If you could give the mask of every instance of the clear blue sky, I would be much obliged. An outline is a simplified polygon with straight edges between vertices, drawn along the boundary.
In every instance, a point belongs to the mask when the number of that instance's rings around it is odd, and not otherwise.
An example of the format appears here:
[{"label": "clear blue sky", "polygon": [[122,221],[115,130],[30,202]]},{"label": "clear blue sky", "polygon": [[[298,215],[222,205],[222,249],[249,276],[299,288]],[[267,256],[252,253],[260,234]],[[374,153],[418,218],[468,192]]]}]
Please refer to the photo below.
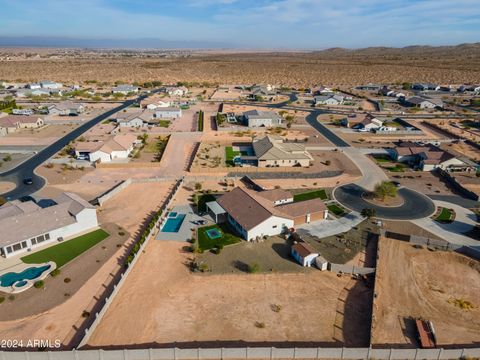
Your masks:
[{"label": "clear blue sky", "polygon": [[0,0],[0,36],[61,36],[81,38],[155,38],[178,41],[184,40],[193,41],[217,42],[235,47],[258,48],[296,48],[319,49],[329,47],[401,46],[417,44],[441,45],[480,41],[480,0],[168,0]]}]

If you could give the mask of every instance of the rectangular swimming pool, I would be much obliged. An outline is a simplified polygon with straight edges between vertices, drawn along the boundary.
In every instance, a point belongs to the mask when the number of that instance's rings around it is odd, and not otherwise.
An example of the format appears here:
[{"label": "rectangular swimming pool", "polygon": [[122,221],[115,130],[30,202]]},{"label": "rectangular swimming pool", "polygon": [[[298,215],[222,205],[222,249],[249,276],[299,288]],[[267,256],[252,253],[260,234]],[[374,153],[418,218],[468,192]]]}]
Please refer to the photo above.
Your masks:
[{"label": "rectangular swimming pool", "polygon": [[186,216],[185,214],[176,214],[176,216],[174,217],[168,216],[167,220],[163,226],[161,231],[164,232],[174,232],[174,233],[178,232]]}]

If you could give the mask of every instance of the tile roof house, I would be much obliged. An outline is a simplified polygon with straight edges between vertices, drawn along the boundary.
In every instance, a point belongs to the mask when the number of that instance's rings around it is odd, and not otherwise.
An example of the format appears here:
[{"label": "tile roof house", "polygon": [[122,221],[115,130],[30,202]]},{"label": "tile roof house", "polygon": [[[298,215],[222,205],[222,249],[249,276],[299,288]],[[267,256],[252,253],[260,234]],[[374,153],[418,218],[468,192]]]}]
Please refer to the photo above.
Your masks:
[{"label": "tile roof house", "polygon": [[34,116],[22,115],[11,115],[5,116],[0,118],[0,136],[4,136],[8,134],[16,131],[23,128],[37,128],[44,125],[44,119]]},{"label": "tile roof house", "polygon": [[272,111],[259,111],[261,110],[253,110],[247,111],[242,114],[248,127],[266,127],[279,126],[283,124],[283,117]]},{"label": "tile roof house", "polygon": [[404,100],[405,104],[409,105],[407,106],[417,107],[421,109],[428,109],[443,108],[444,106],[443,101],[440,99],[423,98],[423,97],[414,96]]},{"label": "tile roof house", "polygon": [[327,218],[328,211],[323,202],[319,199],[315,199],[299,202],[293,202],[293,196],[285,193],[266,191],[256,191],[242,187],[238,187],[218,198],[216,202],[224,211],[227,215],[226,218],[229,224],[245,239],[249,241],[266,236],[271,236],[280,234],[286,229],[302,224]]},{"label": "tile roof house", "polygon": [[112,93],[114,94],[118,93],[120,94],[127,95],[130,93],[137,93],[139,89],[135,86],[127,84],[122,84],[112,88]]},{"label": "tile roof house", "polygon": [[364,132],[369,132],[378,129],[383,126],[383,121],[382,121],[378,119],[370,113],[365,113],[367,114],[363,114],[363,119],[361,115],[355,120],[357,121],[353,126],[352,124],[352,129],[353,129]]},{"label": "tile roof house", "polygon": [[344,97],[340,95],[320,95],[314,97],[314,101],[315,105],[339,105],[343,104],[344,100]]},{"label": "tile roof house", "polygon": [[78,115],[84,112],[85,108],[83,104],[80,104],[69,101],[66,101],[48,106],[48,114],[52,115],[69,116],[74,115]]},{"label": "tile roof house", "polygon": [[310,165],[313,160],[313,157],[306,150],[304,145],[299,143],[291,143],[285,142],[281,137],[273,135],[268,135],[263,138],[254,141],[252,146],[256,157],[258,167],[284,167],[299,166],[306,167]]},{"label": "tile roof house", "polygon": [[142,127],[147,125],[154,117],[154,112],[148,110],[144,111],[140,110],[139,111],[120,113],[116,119],[117,124],[121,127]]},{"label": "tile roof house", "polygon": [[433,145],[421,145],[411,142],[399,142],[393,150],[393,159],[399,162],[408,163],[412,166],[416,167],[423,171],[431,171],[438,168],[448,171],[470,171],[476,167],[470,162],[460,158]]},{"label": "tile roof house", "polygon": [[92,141],[77,142],[75,146],[75,154],[78,159],[83,159],[92,162],[100,162],[104,163],[119,159],[128,159],[128,157],[138,142],[137,137],[131,134],[125,134],[123,135],[116,135],[105,141],[104,140]]},{"label": "tile roof house", "polygon": [[9,202],[0,207],[0,226],[2,233],[0,240],[0,252],[3,257],[10,257],[28,251],[32,251],[41,246],[61,240],[65,240],[71,237],[94,229],[98,227],[96,208],[76,194],[66,192],[54,199],[54,205],[43,208],[32,201],[22,202],[17,200]]}]

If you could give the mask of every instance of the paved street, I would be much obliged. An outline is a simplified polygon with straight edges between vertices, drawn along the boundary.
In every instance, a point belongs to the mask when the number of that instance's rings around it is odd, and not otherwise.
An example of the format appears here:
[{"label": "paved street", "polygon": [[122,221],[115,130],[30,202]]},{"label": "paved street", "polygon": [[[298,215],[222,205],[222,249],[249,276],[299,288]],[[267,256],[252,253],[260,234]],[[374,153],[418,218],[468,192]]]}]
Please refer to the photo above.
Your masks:
[{"label": "paved street", "polygon": [[[124,101],[124,103],[117,107],[107,111],[75,129],[27,160],[15,168],[8,171],[0,175],[0,181],[13,182],[18,186],[13,190],[1,196],[10,200],[19,198],[25,196],[30,195],[43,188],[45,184],[45,180],[34,172],[36,168],[53,156],[72,141],[94,126],[117,112],[122,110],[128,107],[134,103],[142,100],[150,95],[140,95],[137,99]],[[22,184],[25,178],[33,178],[33,185],[28,185]]]}]

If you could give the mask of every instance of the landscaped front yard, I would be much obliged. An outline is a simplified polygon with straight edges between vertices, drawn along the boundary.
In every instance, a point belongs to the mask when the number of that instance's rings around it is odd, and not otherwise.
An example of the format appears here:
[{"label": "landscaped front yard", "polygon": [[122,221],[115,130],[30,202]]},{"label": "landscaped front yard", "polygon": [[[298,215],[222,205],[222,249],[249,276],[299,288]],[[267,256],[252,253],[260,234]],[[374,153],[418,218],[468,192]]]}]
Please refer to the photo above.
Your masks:
[{"label": "landscaped front yard", "polygon": [[338,205],[333,203],[333,204],[326,205],[329,211],[330,212],[337,216],[342,216],[346,214],[346,213],[345,209]]},{"label": "landscaped front yard", "polygon": [[319,198],[322,200],[327,200],[328,196],[325,190],[324,189],[320,189],[318,190],[310,191],[302,193],[296,194],[294,196],[294,202],[296,202]]},{"label": "landscaped front yard", "polygon": [[[198,248],[201,252],[212,249],[229,245],[240,242],[242,240],[237,235],[233,234],[233,232],[228,225],[224,223],[225,224],[214,225],[203,227],[198,229]],[[221,237],[215,239],[211,239],[207,234],[207,231],[212,230],[213,228],[221,233]]]},{"label": "landscaped front yard", "polygon": [[434,218],[436,222],[437,221],[443,223],[449,223],[453,221],[455,216],[455,214],[453,210],[445,208],[441,207],[443,208],[438,209],[437,214]]},{"label": "landscaped front yard", "polygon": [[32,254],[21,258],[22,262],[36,264],[45,263],[53,260],[59,268],[108,237],[109,235],[104,229],[99,229],[94,231],[67,241],[58,244]]}]

